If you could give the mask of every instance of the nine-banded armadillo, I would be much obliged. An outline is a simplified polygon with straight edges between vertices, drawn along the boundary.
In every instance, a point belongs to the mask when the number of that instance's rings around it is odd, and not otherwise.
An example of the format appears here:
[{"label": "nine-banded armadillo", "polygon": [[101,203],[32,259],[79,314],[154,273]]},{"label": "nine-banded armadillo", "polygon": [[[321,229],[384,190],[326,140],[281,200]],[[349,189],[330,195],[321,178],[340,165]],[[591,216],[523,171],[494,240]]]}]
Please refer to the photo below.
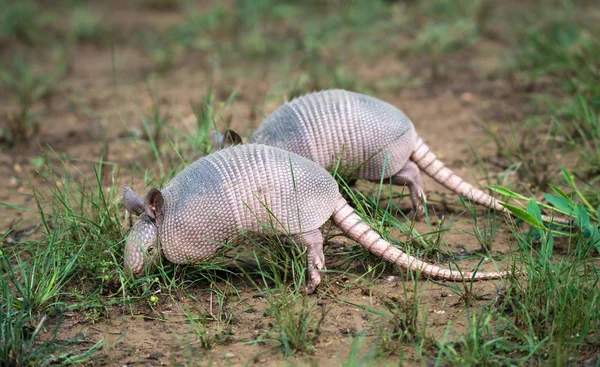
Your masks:
[{"label": "nine-banded armadillo", "polygon": [[278,108],[265,120],[248,140],[248,143],[258,143],[273,146],[295,153],[312,160],[327,169],[333,169],[339,164],[355,177],[377,182],[384,178],[397,185],[407,185],[410,191],[413,208],[419,217],[423,214],[422,200],[425,203],[426,196],[420,172],[422,170],[436,181],[452,191],[478,204],[503,212],[509,213],[496,199],[470,184],[455,174],[440,161],[416,132],[412,122],[404,113],[394,106],[376,98],[344,90],[327,90],[308,94],[294,99]]},{"label": "nine-banded armadillo", "polygon": [[175,176],[163,190],[151,189],[144,200],[125,185],[123,191],[123,199],[126,209],[141,217],[132,229],[126,242],[125,265],[136,277],[142,275],[158,258],[161,253],[170,261],[178,264],[199,261],[215,253],[221,245],[234,238],[240,229],[262,232],[264,225],[272,223],[279,234],[291,237],[306,247],[309,280],[306,292],[311,293],[320,282],[318,270],[324,268],[323,239],[320,229],[329,218],[352,239],[374,254],[406,269],[417,270],[429,277],[450,280],[472,279],[479,280],[500,278],[507,272],[475,273],[453,271],[426,263],[406,254],[383,239],[366,224],[360,218],[341,195],[335,180],[325,169],[310,160],[289,152],[269,146],[249,144],[227,148],[200,159]]}]

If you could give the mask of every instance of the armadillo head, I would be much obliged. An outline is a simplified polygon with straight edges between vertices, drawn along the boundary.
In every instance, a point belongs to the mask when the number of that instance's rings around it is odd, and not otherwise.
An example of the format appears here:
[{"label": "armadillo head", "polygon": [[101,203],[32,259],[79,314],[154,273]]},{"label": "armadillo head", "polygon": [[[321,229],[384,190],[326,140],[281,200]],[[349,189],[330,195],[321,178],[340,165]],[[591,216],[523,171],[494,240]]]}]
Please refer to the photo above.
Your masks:
[{"label": "armadillo head", "polygon": [[164,200],[160,191],[154,188],[150,190],[146,196],[145,200],[131,190],[128,186],[124,185],[123,190],[123,200],[125,208],[133,214],[138,215],[140,219],[132,228],[127,239],[125,249],[125,269],[133,274],[134,277],[139,278],[147,271],[153,268],[160,258],[160,243],[158,234],[164,218]]}]

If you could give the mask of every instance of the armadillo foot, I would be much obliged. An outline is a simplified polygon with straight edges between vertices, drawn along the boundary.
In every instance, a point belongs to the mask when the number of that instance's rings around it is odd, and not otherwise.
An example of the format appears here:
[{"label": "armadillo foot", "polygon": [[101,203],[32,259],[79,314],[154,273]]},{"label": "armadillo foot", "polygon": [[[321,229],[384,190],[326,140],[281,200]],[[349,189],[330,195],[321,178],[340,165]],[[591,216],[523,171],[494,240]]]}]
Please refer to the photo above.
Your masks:
[{"label": "armadillo foot", "polygon": [[420,205],[418,206],[420,207],[411,209],[406,215],[407,218],[410,219],[414,219],[415,221],[419,221],[423,219],[425,215],[425,213],[422,205]]},{"label": "armadillo foot", "polygon": [[318,271],[325,269],[325,259],[323,251],[323,237],[320,229],[316,229],[305,233],[294,236],[298,244],[301,244],[306,247],[308,275],[306,290],[306,294],[312,294],[321,281],[321,277]]},{"label": "armadillo foot", "polygon": [[320,274],[314,269],[311,271],[309,271],[309,276],[307,284],[305,291],[306,291],[306,294],[311,294],[315,292],[316,287],[320,284],[321,280]]},{"label": "armadillo foot", "polygon": [[419,220],[424,217],[424,212],[423,203],[426,202],[426,196],[422,179],[419,167],[414,162],[408,161],[404,167],[399,172],[392,176],[392,182],[396,185],[406,185],[410,191],[411,199],[413,209],[407,217]]}]

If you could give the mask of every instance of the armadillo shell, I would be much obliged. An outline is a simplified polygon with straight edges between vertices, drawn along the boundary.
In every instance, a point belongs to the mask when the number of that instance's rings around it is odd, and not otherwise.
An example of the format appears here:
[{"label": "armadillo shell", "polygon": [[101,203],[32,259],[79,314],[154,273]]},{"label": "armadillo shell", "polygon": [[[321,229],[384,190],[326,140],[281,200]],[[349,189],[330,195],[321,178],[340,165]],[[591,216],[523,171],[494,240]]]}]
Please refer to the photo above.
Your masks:
[{"label": "armadillo shell", "polygon": [[401,170],[409,159],[416,141],[417,134],[410,119],[396,107],[384,101],[365,95],[343,90],[326,90],[301,96],[283,105],[276,110],[265,120],[248,141],[250,143],[260,143],[278,147],[306,157],[329,169],[336,168],[339,157],[342,174],[372,180],[379,180],[385,167],[384,177],[389,177]]},{"label": "armadillo shell", "polygon": [[200,159],[175,176],[162,192],[165,200],[165,217],[160,235],[163,252],[168,260],[177,263],[199,260],[210,256],[224,243],[236,235],[240,228],[260,232],[267,227],[275,228],[285,234],[296,234],[313,230],[322,226],[333,213],[336,200],[340,196],[337,184],[331,175],[316,163],[295,154],[273,147],[250,144],[225,149]]}]

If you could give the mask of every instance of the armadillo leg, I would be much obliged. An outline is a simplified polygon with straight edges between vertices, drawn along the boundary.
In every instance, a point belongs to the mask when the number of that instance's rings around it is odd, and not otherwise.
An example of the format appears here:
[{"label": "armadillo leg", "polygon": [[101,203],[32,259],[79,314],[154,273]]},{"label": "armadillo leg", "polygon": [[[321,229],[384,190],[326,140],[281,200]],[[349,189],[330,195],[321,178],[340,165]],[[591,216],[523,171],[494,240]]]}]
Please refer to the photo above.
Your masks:
[{"label": "armadillo leg", "polygon": [[417,218],[421,218],[424,214],[424,209],[422,203],[426,201],[426,196],[422,179],[419,167],[413,161],[408,161],[402,169],[392,177],[392,182],[396,185],[406,185],[410,191],[413,210],[411,213],[415,215]]},{"label": "armadillo leg", "polygon": [[315,230],[293,236],[293,238],[297,244],[305,246],[307,255],[308,279],[306,290],[306,294],[312,294],[321,281],[321,278],[318,270],[325,269],[325,259],[323,251],[323,236],[320,229]]}]

